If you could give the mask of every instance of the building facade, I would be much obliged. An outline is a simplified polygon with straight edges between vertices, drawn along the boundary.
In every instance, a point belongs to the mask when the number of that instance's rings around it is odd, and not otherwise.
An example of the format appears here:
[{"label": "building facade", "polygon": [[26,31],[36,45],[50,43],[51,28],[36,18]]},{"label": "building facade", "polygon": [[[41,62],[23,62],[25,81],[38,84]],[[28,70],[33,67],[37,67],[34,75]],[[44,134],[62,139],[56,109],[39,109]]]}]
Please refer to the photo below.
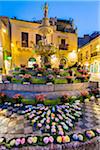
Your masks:
[{"label": "building facade", "polygon": [[7,17],[0,17],[0,69],[3,69],[3,71],[5,74],[7,70],[8,71],[10,69],[11,65],[11,60],[10,59],[11,55],[11,51],[10,36],[11,38],[10,33],[10,23]]},{"label": "building facade", "polygon": [[100,32],[94,32],[94,33],[90,35],[86,35],[82,38],[79,38],[79,42],[78,57],[78,62],[86,68],[91,70],[89,71],[92,73],[100,73]]},{"label": "building facade", "polygon": [[[10,34],[5,34],[6,36],[9,40],[8,40],[2,36],[2,38],[0,41],[2,41],[2,51],[6,50],[7,53],[6,54],[7,57],[11,56],[11,60],[10,60],[6,62],[10,63],[10,68],[13,68],[17,66],[20,66],[20,64],[25,64],[27,67],[29,63],[29,62],[33,57],[37,64],[38,62],[40,66],[41,62],[41,59],[39,55],[38,56],[35,50],[35,45],[37,45],[40,39],[41,41],[42,37],[39,28],[42,24],[42,20],[38,21],[29,21],[21,20],[14,18],[12,19],[4,17],[0,17],[1,23],[6,22],[6,32],[6,33],[10,32],[8,33]],[[49,35],[46,36],[47,40],[46,38],[48,44],[54,44],[57,49],[55,55],[51,56],[52,58],[52,66],[54,67],[58,67],[62,62],[65,66],[65,67],[73,65],[77,60],[77,31],[75,27],[72,19],[66,20],[59,19],[55,18],[48,18],[49,20],[50,25],[53,29],[53,33]],[[5,27],[2,26],[0,27],[1,31],[0,33],[3,34],[3,30]],[[6,48],[4,45],[4,44],[7,46]],[[3,56],[4,58],[4,53]]]},{"label": "building facade", "polygon": [[[29,60],[34,57],[37,61],[38,64],[41,61],[39,56],[37,56],[36,52],[35,54],[35,50],[34,45],[38,44],[38,41],[42,39],[42,36],[40,32],[39,31],[39,26],[41,25],[40,23],[36,23],[23,21],[12,19],[10,19],[11,25],[11,39],[12,47],[11,46],[12,53],[12,66],[18,66],[23,63],[27,65]],[[73,61],[71,62],[68,60],[68,54],[74,50],[76,53],[77,51],[77,36],[76,32],[72,33],[71,32],[59,31],[57,30],[57,26],[55,25],[53,26],[54,30],[52,34],[47,36],[47,41],[49,44],[52,43],[58,48],[58,50],[56,54],[55,53],[56,62],[54,61],[57,67],[61,62],[61,61],[65,60],[65,65],[71,65],[71,63],[74,63]]]}]

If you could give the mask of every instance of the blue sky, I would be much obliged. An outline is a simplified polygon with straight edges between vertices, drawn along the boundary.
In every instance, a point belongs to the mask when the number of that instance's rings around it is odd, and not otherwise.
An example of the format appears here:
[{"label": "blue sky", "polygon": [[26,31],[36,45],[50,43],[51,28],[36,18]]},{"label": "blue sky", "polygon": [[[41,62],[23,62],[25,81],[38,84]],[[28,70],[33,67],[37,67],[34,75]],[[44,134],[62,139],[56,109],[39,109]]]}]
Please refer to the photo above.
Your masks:
[{"label": "blue sky", "polygon": [[[100,1],[62,1],[58,0],[60,1],[47,1],[49,6],[49,17],[56,17],[65,19],[72,18],[74,19],[74,22],[78,28],[78,32],[79,36],[82,36],[84,34],[92,33],[94,31],[100,30],[100,15],[99,17],[100,9]],[[20,19],[31,20],[37,20],[42,18],[43,16],[43,9],[44,1],[40,1],[41,0],[37,1],[0,1],[0,16],[4,16],[13,17],[15,16]]]}]

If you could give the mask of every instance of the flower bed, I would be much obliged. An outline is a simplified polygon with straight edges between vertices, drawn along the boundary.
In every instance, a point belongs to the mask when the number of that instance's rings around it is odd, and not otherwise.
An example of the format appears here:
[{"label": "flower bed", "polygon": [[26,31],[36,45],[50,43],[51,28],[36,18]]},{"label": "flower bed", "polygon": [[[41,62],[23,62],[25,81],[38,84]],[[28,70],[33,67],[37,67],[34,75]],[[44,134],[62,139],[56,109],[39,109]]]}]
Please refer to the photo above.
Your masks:
[{"label": "flower bed", "polygon": [[[9,140],[4,137],[0,137],[0,146],[4,146],[9,149],[30,146],[46,146],[50,144],[59,145],[67,144],[69,143],[70,144],[74,142],[84,143],[96,137],[100,136],[100,129],[89,129],[83,132],[82,131],[71,133],[75,126],[75,124],[82,116],[82,106],[83,98],[85,95],[85,99],[89,96],[87,92],[83,90],[81,97],[75,97],[77,96],[69,97],[67,94],[62,96],[61,99],[60,104],[58,103],[53,104],[55,105],[51,105],[51,103],[48,103],[48,105],[45,105],[46,98],[45,95],[36,95],[35,99],[39,104],[31,105],[26,105],[22,103],[23,98],[22,96],[18,94],[14,96],[12,100],[13,102],[14,103],[4,101],[3,104],[0,104],[0,114],[5,113],[8,111],[12,112],[12,114],[15,113],[19,115],[24,115],[25,118],[30,121],[30,123],[33,129],[33,134],[21,136],[15,138],[9,139]],[[6,100],[9,98],[3,93],[1,93],[0,96],[0,100],[6,96]],[[42,102],[43,103],[44,101],[44,104],[40,104]],[[40,132],[38,135],[38,131]]]},{"label": "flower bed", "polygon": [[[79,70],[76,66],[76,68],[67,69],[63,68],[63,66],[61,63],[60,68],[61,69],[57,68],[50,68],[50,64],[45,64],[47,65],[41,68],[37,65],[39,64],[34,64],[33,68],[25,68],[25,64],[23,68],[22,64],[21,66],[22,67],[14,70],[12,75],[8,75],[3,78],[3,82],[5,83],[9,82],[10,83],[20,83],[24,84],[28,82],[28,83],[33,84],[37,84],[41,83],[41,84],[45,84],[49,82],[53,84],[62,84],[60,83],[64,84],[67,82],[70,83],[76,82],[77,79],[77,83],[83,82],[87,82],[89,79],[89,75],[87,71],[85,70]],[[41,81],[42,79],[42,82]],[[65,81],[66,79],[66,82]]]},{"label": "flower bed", "polygon": [[69,131],[73,128],[74,128],[75,122],[77,122],[79,118],[80,118],[82,114],[81,109],[81,105],[77,100],[76,102],[71,105],[70,105],[67,103],[66,103],[63,105],[47,106],[41,105],[43,106],[35,107],[27,108],[23,113],[26,117],[31,122],[34,131],[39,130],[43,133],[47,133],[53,135],[65,135],[65,133]]},{"label": "flower bed", "polygon": [[[7,148],[19,148],[29,146],[38,146],[36,145],[43,146],[47,146],[49,144],[68,144],[68,143],[70,144],[75,142],[77,143],[75,144],[79,144],[77,142],[81,142],[82,143],[87,142],[94,138],[95,137],[96,137],[100,136],[100,129],[93,129],[89,130],[84,131],[86,132],[77,133],[77,134],[75,133],[67,135],[61,136],[54,136],[54,135],[52,136],[48,135],[42,136],[38,136],[34,135],[33,137],[33,135],[22,137],[21,137],[10,139],[8,142],[6,138],[2,137],[0,139],[0,146],[5,146]],[[87,134],[88,132],[90,136],[88,138],[88,134]],[[73,146],[74,148],[74,145]]]},{"label": "flower bed", "polygon": [[19,94],[12,95],[14,96],[12,97],[7,95],[3,92],[0,93],[0,104],[4,104],[6,102],[17,103],[30,104],[34,105],[33,104],[35,105],[39,103],[39,104],[50,105],[63,104],[67,103],[72,104],[78,100],[81,102],[85,102],[86,99],[94,101],[96,99],[94,95],[92,93],[91,95],[91,90],[89,95],[89,92],[87,90],[83,90],[82,92],[81,90],[81,95],[77,96],[72,96],[67,93],[68,94],[63,94],[63,95],[54,99],[48,99],[46,95],[44,94],[35,94],[35,96],[33,95],[34,96],[30,98],[32,99],[25,99],[23,95]]}]

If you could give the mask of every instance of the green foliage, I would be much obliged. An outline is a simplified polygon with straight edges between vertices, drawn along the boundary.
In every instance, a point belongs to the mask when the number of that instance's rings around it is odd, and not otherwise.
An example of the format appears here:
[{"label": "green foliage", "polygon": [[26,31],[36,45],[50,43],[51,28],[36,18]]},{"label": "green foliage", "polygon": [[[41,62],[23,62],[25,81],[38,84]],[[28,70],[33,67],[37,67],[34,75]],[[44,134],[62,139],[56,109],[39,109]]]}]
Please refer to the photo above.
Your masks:
[{"label": "green foliage", "polygon": [[34,99],[22,99],[21,101],[23,104],[34,105],[36,104],[36,100]]},{"label": "green foliage", "polygon": [[74,67],[70,69],[75,72],[78,70],[76,69],[78,68]]},{"label": "green foliage", "polygon": [[46,100],[44,101],[44,105],[56,105],[61,103],[60,100],[60,98],[56,98],[58,99],[50,100]]},{"label": "green foliage", "polygon": [[81,75],[81,73],[77,71],[74,73],[76,73],[76,77],[77,76]]},{"label": "green foliage", "polygon": [[[44,105],[55,105],[60,104],[60,99],[58,98],[59,99],[51,100],[46,100],[44,101]],[[32,105],[36,105],[36,100],[34,99],[22,99],[22,103],[25,104]]]},{"label": "green foliage", "polygon": [[60,72],[60,76],[69,76],[69,73],[65,71],[64,72]]},{"label": "green foliage", "polygon": [[34,71],[28,71],[27,74],[30,74],[32,76],[36,76],[36,72]]},{"label": "green foliage", "polygon": [[80,83],[80,80],[75,79],[74,78],[73,83]]},{"label": "green foliage", "polygon": [[59,78],[55,78],[54,83],[57,84],[66,84],[67,82],[67,81],[64,77],[64,79]]},{"label": "green foliage", "polygon": [[12,76],[8,75],[7,74],[6,79],[11,82]]},{"label": "green foliage", "polygon": [[19,71],[20,67],[15,67],[15,71]]},{"label": "green foliage", "polygon": [[16,76],[20,74],[19,72],[13,72],[13,75]]},{"label": "green foliage", "polygon": [[24,69],[22,69],[19,71],[21,72],[19,73],[24,75],[28,73],[28,71]]},{"label": "green foliage", "polygon": [[31,82],[33,83],[31,84],[45,84],[46,82],[46,80],[42,78],[33,78]]},{"label": "green foliage", "polygon": [[12,78],[11,81],[13,83],[21,83],[23,81],[20,79]]}]

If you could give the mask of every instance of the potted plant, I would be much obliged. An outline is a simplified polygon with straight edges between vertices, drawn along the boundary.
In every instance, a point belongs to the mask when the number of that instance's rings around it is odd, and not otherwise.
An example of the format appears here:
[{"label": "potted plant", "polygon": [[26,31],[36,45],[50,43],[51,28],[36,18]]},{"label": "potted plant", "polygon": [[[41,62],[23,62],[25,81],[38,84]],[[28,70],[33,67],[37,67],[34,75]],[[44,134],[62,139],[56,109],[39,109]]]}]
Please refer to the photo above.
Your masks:
[{"label": "potted plant", "polygon": [[87,90],[83,90],[82,92],[81,90],[82,101],[83,103],[85,99],[89,96],[89,92]]},{"label": "potted plant", "polygon": [[44,68],[37,68],[36,73],[37,71],[37,76],[43,75],[43,74],[45,70]]},{"label": "potted plant", "polygon": [[47,97],[43,94],[38,94],[40,95],[36,95],[35,98],[37,104],[42,103],[43,104],[46,98]]},{"label": "potted plant", "polygon": [[11,75],[7,75],[6,77],[7,81],[11,82],[12,78],[12,76]]},{"label": "potted plant", "polygon": [[38,68],[38,64],[33,64],[34,69]]},{"label": "potted plant", "polygon": [[20,74],[25,75],[27,72],[26,68],[21,68],[20,70]]},{"label": "potted plant", "polygon": [[6,102],[7,98],[7,95],[4,93],[0,93],[0,102],[2,103]]},{"label": "potted plant", "polygon": [[13,101],[14,99],[13,103],[21,103],[23,98],[24,97],[20,94],[15,94],[13,97]]},{"label": "potted plant", "polygon": [[29,82],[30,84],[32,77],[30,74],[25,74],[23,77],[23,82]]},{"label": "potted plant", "polygon": [[69,83],[73,83],[73,79],[72,81],[73,77],[71,76],[66,76],[67,82]]},{"label": "potted plant", "polygon": [[45,68],[47,69],[51,69],[51,65],[48,61],[48,63],[45,63]]},{"label": "potted plant", "polygon": [[53,68],[53,71],[55,75],[59,75],[60,71],[58,68]]},{"label": "potted plant", "polygon": [[63,95],[61,98],[61,102],[64,103],[69,102],[69,98],[67,94]]}]

